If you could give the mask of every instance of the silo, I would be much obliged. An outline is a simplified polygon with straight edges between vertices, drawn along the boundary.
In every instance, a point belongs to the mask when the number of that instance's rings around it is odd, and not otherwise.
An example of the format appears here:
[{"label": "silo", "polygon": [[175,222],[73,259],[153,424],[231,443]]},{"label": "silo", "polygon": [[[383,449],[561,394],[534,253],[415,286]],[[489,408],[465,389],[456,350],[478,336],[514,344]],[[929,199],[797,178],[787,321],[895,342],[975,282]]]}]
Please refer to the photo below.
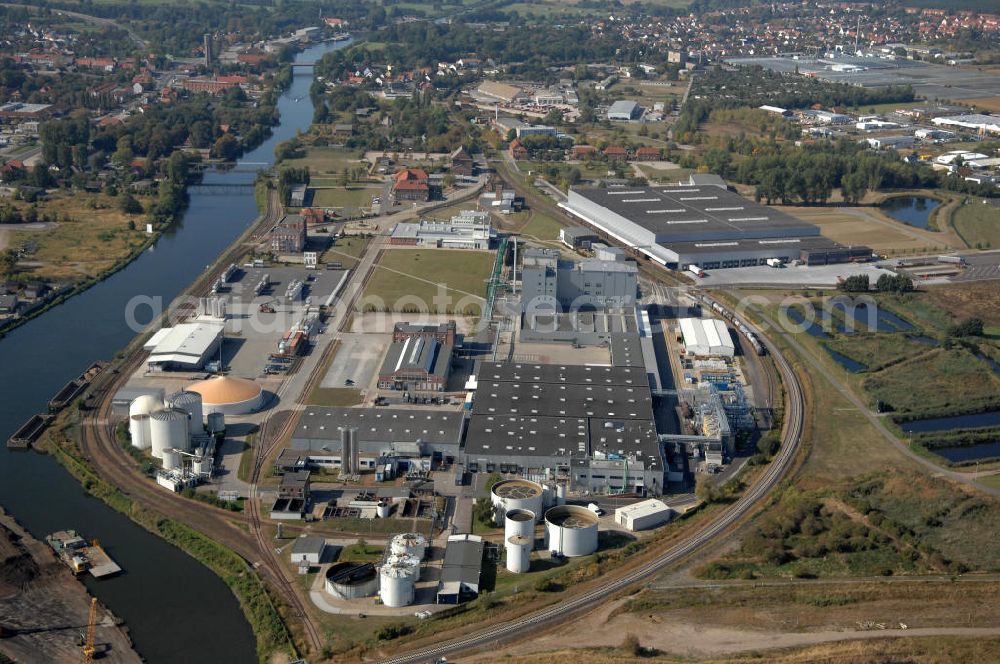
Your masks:
[{"label": "silo", "polygon": [[397,562],[407,565],[412,569],[413,579],[415,581],[419,581],[421,570],[421,560],[412,555],[404,554],[391,554],[386,561]]},{"label": "silo", "polygon": [[195,458],[192,462],[192,473],[211,476],[213,468],[213,459],[208,456],[202,456]]},{"label": "silo", "polygon": [[204,433],[203,418],[202,396],[196,392],[182,390],[171,395],[167,399],[167,403],[174,408],[185,411],[190,417],[188,425],[191,435],[199,435]]},{"label": "silo", "polygon": [[130,417],[134,415],[141,414],[149,415],[151,413],[164,407],[162,400],[152,395],[147,394],[138,397],[130,402],[129,409],[129,413]]},{"label": "silo", "polygon": [[418,561],[423,560],[425,555],[427,542],[425,537],[417,533],[404,533],[396,535],[392,538],[390,548],[392,554],[399,555],[403,555],[415,557]]},{"label": "silo", "polygon": [[144,450],[151,448],[151,437],[150,416],[147,414],[135,414],[130,417],[129,426],[129,431],[132,445],[138,449]]},{"label": "silo", "polygon": [[381,500],[376,506],[376,514],[377,518],[389,518],[391,511],[391,503],[386,500]]},{"label": "silo", "polygon": [[543,503],[544,489],[539,483],[522,479],[511,479],[498,482],[491,488],[491,500],[494,507],[494,521],[497,526],[502,525],[506,512],[513,509],[522,509],[527,510],[538,516],[543,513]]},{"label": "silo", "polygon": [[183,466],[181,455],[178,450],[171,448],[163,449],[162,456],[162,462],[164,470],[180,470]]},{"label": "silo", "polygon": [[213,436],[224,433],[226,427],[225,422],[225,415],[220,412],[212,412],[207,415],[207,429],[209,434]]},{"label": "silo", "polygon": [[415,574],[412,566],[403,561],[391,557],[379,569],[379,595],[383,605],[393,608],[398,608],[412,604],[414,597]]},{"label": "silo", "polygon": [[596,552],[598,544],[598,526],[599,520],[596,514],[585,508],[577,505],[564,505],[551,508],[545,513],[546,544],[549,551],[568,557],[585,556]]},{"label": "silo", "polygon": [[513,536],[520,536],[534,540],[534,534],[536,518],[535,514],[529,510],[517,509],[507,510],[505,517],[505,540]]},{"label": "silo", "polygon": [[164,450],[170,448],[187,449],[189,445],[188,414],[184,411],[173,409],[164,409],[150,414],[150,427],[152,455],[161,459]]},{"label": "silo", "polygon": [[543,490],[543,510],[556,505],[555,486],[551,483],[546,482],[542,484]]},{"label": "silo", "polygon": [[530,557],[533,540],[519,535],[515,535],[506,539],[506,569],[511,572],[519,574],[528,572],[530,568]]},{"label": "silo", "polygon": [[566,494],[567,488],[565,482],[560,482],[556,484],[556,505],[566,505]]}]

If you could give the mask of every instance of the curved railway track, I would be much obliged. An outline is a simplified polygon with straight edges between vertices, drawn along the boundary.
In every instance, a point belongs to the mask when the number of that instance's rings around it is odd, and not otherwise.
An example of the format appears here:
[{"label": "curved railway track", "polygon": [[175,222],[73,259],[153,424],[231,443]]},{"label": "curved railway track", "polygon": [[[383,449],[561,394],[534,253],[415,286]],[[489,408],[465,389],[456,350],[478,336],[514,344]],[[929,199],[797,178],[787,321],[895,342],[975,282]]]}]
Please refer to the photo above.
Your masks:
[{"label": "curved railway track", "polygon": [[763,341],[774,360],[785,386],[785,414],[781,448],[761,477],[733,504],[720,513],[713,521],[687,539],[666,548],[654,559],[622,574],[607,577],[606,581],[582,594],[552,606],[448,642],[407,653],[378,660],[384,664],[413,664],[430,661],[436,658],[498,644],[569,619],[592,609],[612,594],[646,581],[722,536],[746,516],[778,485],[792,465],[799,448],[804,424],[805,406],[800,384],[789,362],[783,357],[773,343],[748,321],[737,317]]}]

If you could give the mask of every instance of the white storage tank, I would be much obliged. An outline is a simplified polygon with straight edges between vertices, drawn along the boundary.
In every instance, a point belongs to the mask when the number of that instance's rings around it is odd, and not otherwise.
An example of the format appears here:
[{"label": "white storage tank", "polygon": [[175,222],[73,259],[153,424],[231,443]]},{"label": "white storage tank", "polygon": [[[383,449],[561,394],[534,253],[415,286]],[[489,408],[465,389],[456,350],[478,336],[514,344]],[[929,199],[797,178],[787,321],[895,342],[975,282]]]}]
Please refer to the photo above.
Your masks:
[{"label": "white storage tank", "polygon": [[151,448],[150,417],[148,414],[140,413],[131,416],[129,423],[129,432],[132,445],[138,449],[144,450]]},{"label": "white storage tank", "polygon": [[152,395],[147,394],[138,397],[130,402],[129,409],[129,413],[130,417],[139,414],[148,415],[155,411],[160,410],[164,407],[162,400]]},{"label": "white storage tank", "polygon": [[407,556],[411,556],[415,558],[419,561],[423,559],[425,555],[427,542],[425,537],[417,533],[405,533],[396,535],[391,539],[390,550],[393,555]]},{"label": "white storage tank", "polygon": [[505,540],[513,536],[522,536],[534,540],[535,524],[537,520],[535,514],[529,510],[519,509],[507,510],[504,521],[505,531]]},{"label": "white storage tank", "polygon": [[326,571],[325,588],[327,592],[341,599],[350,600],[373,596],[377,593],[379,585],[379,577],[374,566],[370,563],[337,562]]},{"label": "white storage tank", "polygon": [[498,482],[491,488],[491,499],[494,510],[494,521],[497,526],[503,525],[505,512],[514,509],[522,509],[530,511],[537,516],[543,513],[543,504],[544,488],[539,484],[530,480],[518,479],[511,479]]},{"label": "white storage tank", "polygon": [[189,446],[188,414],[184,411],[173,409],[164,409],[150,413],[150,428],[152,456],[162,458],[163,451],[169,448],[176,448],[186,450]]},{"label": "white storage tank", "polygon": [[511,572],[517,574],[529,572],[530,567],[530,557],[533,540],[519,535],[515,535],[506,539],[506,569]]},{"label": "white storage tank", "polygon": [[171,395],[167,399],[167,403],[171,406],[176,409],[182,410],[188,413],[190,419],[188,424],[191,435],[200,435],[204,433],[203,418],[202,396],[195,392],[182,390]]},{"label": "white storage tank", "polygon": [[546,482],[542,484],[543,488],[543,509],[547,509],[556,505],[556,492],[554,484]]},{"label": "white storage tank", "polygon": [[404,554],[392,554],[387,559],[387,561],[397,562],[409,566],[412,570],[414,581],[419,581],[421,573],[421,560],[412,555]]},{"label": "white storage tank", "polygon": [[391,511],[391,503],[386,500],[381,500],[376,506],[376,514],[377,518],[389,518]]},{"label": "white storage tank", "polygon": [[207,415],[207,430],[210,435],[214,436],[224,433],[226,427],[225,422],[225,415],[221,412],[212,412]]},{"label": "white storage tank", "polygon": [[168,448],[162,451],[162,465],[165,470],[180,470],[183,466],[181,455],[178,450],[172,448]]},{"label": "white storage tank", "polygon": [[196,457],[192,462],[192,473],[211,476],[213,468],[213,461],[212,457],[206,456]]},{"label": "white storage tank", "polygon": [[556,505],[566,505],[566,485],[563,481],[556,484]]},{"label": "white storage tank", "polygon": [[412,604],[414,597],[415,569],[404,561],[391,558],[379,568],[379,596],[383,605],[393,608],[403,607]]},{"label": "white storage tank", "polygon": [[568,557],[586,556],[596,552],[598,545],[598,526],[599,520],[596,514],[585,508],[577,505],[564,505],[551,508],[545,513],[546,545],[549,551]]}]

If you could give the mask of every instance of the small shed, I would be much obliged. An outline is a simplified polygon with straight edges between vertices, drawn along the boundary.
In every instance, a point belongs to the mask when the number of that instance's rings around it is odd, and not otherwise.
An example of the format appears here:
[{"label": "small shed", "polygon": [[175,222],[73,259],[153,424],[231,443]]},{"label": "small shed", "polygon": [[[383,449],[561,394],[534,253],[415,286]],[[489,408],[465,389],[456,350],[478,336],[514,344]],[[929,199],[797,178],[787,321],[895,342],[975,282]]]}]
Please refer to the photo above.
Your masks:
[{"label": "small shed", "polygon": [[312,565],[317,565],[321,562],[326,545],[325,538],[308,536],[303,535],[294,542],[291,553],[291,562],[300,564],[305,563]]}]

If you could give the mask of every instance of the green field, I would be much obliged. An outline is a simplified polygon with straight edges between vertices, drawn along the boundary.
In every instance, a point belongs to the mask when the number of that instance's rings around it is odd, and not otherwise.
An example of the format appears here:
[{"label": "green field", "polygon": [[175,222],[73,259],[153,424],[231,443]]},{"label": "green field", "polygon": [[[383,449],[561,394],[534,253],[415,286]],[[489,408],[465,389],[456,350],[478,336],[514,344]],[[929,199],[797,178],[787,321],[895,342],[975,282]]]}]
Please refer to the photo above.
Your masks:
[{"label": "green field", "polygon": [[908,357],[913,357],[928,350],[928,346],[899,335],[864,333],[859,333],[851,335],[839,335],[825,343],[828,347],[837,352],[865,365],[871,371],[875,371],[887,365],[895,363]]},{"label": "green field", "polygon": [[305,157],[284,160],[281,167],[308,167],[312,175],[337,175],[345,169],[358,164],[361,156],[355,151],[340,148],[322,147],[307,147]]},{"label": "green field", "polygon": [[531,236],[540,240],[549,240],[554,241],[558,239],[560,230],[566,226],[552,217],[536,211],[529,211],[530,216],[526,224],[521,230],[522,235]]},{"label": "green field", "polygon": [[335,188],[321,188],[311,189],[312,193],[311,206],[316,207],[336,210],[339,216],[348,217],[357,216],[362,213],[362,209],[370,206],[373,196],[379,195],[382,191],[381,187],[337,187]]},{"label": "green field", "polygon": [[952,218],[952,224],[964,242],[971,248],[980,248],[984,249],[1000,247],[1000,207],[982,203],[976,198],[956,210]]},{"label": "green field", "polygon": [[325,251],[320,258],[321,263],[326,264],[332,261],[340,261],[344,269],[350,269],[356,265],[360,256],[368,242],[368,239],[356,236],[342,236],[335,241],[334,245]]},{"label": "green field", "polygon": [[359,390],[348,388],[327,388],[316,386],[308,397],[307,402],[310,405],[328,407],[346,407],[358,405],[363,401]]},{"label": "green field", "polygon": [[[489,277],[495,260],[495,253],[479,251],[421,249],[393,249],[385,252],[364,292],[358,308],[363,311],[384,310],[410,312],[451,313],[460,312],[475,315],[480,313],[486,290],[486,281]],[[442,295],[445,301],[434,301]]]}]

